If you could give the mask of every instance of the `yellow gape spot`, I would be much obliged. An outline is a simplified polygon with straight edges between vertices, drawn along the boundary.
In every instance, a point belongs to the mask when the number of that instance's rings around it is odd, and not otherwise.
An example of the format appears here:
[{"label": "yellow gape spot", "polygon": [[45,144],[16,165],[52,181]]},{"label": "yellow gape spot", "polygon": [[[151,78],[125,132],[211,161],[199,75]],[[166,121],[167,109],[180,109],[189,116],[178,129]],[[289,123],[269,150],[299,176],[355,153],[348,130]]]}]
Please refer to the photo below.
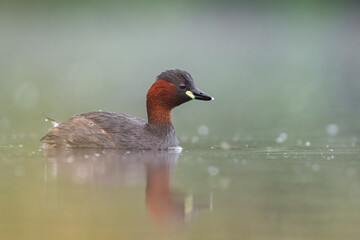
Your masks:
[{"label": "yellow gape spot", "polygon": [[186,91],[186,95],[188,95],[191,99],[195,99],[195,98],[194,94],[190,91]]}]

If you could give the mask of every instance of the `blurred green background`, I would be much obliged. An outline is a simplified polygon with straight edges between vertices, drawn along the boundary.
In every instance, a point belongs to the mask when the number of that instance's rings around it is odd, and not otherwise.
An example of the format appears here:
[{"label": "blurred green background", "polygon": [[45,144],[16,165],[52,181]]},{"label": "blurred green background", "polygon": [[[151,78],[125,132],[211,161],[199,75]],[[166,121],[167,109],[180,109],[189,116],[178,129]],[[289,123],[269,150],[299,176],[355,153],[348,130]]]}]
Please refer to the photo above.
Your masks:
[{"label": "blurred green background", "polygon": [[339,129],[339,136],[352,136],[360,133],[360,44],[360,5],[353,1],[253,1],[249,2],[227,1],[152,1],[33,1],[1,1],[0,6],[0,127],[2,144],[28,137],[36,142],[50,126],[42,120],[46,115],[62,121],[75,114],[96,110],[123,112],[146,118],[145,99],[146,93],[158,74],[167,69],[179,68],[189,71],[200,89],[215,97],[213,102],[192,102],[173,110],[173,120],[178,136],[183,137],[196,135],[200,124],[209,127],[209,138],[218,138],[256,136],[275,138],[281,132],[286,132],[289,137],[307,135],[315,137],[326,136],[326,125],[335,124]]}]

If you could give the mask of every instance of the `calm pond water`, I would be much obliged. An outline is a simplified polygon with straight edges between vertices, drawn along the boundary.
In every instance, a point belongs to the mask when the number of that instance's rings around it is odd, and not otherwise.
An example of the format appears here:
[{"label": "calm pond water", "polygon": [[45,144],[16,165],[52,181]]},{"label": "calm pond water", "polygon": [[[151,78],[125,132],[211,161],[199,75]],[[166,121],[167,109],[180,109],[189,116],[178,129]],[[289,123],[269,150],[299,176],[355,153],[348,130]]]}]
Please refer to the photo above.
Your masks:
[{"label": "calm pond water", "polygon": [[183,152],[169,151],[157,151],[143,152],[91,149],[45,151],[32,142],[24,145],[2,145],[0,151],[0,239],[7,239],[279,239],[358,239],[360,232],[360,148],[356,138],[346,139],[326,139],[310,142],[288,142],[286,146],[273,141],[255,140],[231,140],[217,144],[211,140],[202,144],[213,147],[190,148],[190,143],[184,143]]}]

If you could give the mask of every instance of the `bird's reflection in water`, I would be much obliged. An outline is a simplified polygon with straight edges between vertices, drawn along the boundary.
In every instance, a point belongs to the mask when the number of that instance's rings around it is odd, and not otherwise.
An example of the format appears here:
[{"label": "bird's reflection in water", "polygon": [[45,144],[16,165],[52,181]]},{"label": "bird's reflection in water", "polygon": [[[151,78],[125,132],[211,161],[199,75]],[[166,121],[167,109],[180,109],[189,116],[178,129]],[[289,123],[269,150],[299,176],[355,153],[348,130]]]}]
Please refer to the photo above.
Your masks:
[{"label": "bird's reflection in water", "polygon": [[212,208],[212,202],[211,195],[207,195],[207,197],[195,196],[176,191],[170,185],[172,171],[176,164],[179,157],[179,151],[127,151],[108,149],[104,150],[94,149],[50,149],[43,152],[47,160],[44,176],[44,182],[55,181],[59,178],[66,178],[77,184],[87,184],[113,186],[122,186],[131,185],[146,180],[145,200],[146,204],[146,208],[151,217],[157,222],[164,225],[173,224],[181,224],[190,220],[199,210]]}]

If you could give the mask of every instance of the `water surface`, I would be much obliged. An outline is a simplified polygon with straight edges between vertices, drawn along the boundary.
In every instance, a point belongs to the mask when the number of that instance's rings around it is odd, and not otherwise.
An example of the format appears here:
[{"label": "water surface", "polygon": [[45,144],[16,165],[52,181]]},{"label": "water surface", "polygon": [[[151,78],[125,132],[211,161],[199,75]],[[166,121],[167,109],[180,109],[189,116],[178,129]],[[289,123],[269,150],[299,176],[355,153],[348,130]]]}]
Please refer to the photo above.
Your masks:
[{"label": "water surface", "polygon": [[310,144],[289,143],[285,146],[274,141],[224,141],[218,144],[207,142],[212,147],[186,148],[180,153],[175,151],[154,151],[146,152],[91,149],[45,151],[37,147],[3,145],[0,149],[0,233],[1,239],[279,239],[357,239],[359,235],[360,213],[360,147],[354,139],[324,140]]}]

